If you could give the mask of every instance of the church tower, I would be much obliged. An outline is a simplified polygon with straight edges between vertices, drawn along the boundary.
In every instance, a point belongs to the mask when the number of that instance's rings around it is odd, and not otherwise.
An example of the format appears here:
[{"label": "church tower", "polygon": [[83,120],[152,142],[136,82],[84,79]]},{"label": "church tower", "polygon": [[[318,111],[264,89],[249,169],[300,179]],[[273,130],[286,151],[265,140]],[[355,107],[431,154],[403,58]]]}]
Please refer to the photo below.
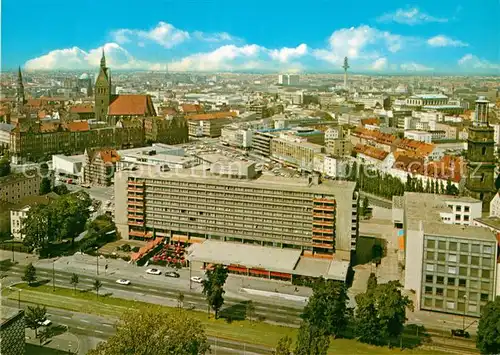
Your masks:
[{"label": "church tower", "polygon": [[18,69],[18,73],[16,89],[16,103],[18,112],[22,112],[24,107],[25,99],[25,95],[22,74],[20,66]]},{"label": "church tower", "polygon": [[488,107],[489,101],[483,97],[479,97],[475,103],[475,115],[472,126],[469,129],[467,156],[468,161],[467,168],[467,178],[465,186],[466,194],[472,197],[483,201],[483,212],[489,212],[490,201],[494,198],[496,192],[495,183],[495,166],[494,143],[494,129],[489,125],[488,118]]},{"label": "church tower", "polygon": [[100,63],[100,70],[98,76],[96,80],[94,94],[95,92],[95,116],[96,120],[101,121],[106,121],[107,118],[108,108],[110,104],[111,94],[111,78],[109,70],[106,66],[106,61],[104,52],[103,48],[102,57]]}]

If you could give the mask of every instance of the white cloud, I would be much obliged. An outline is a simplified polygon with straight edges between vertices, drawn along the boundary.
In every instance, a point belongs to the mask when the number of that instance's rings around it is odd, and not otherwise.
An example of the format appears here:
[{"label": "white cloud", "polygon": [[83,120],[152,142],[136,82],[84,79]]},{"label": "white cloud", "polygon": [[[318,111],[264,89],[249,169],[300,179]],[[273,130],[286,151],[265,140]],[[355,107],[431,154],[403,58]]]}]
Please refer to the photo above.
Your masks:
[{"label": "white cloud", "polygon": [[432,22],[436,22],[441,23],[448,22],[448,19],[444,18],[435,17],[420,11],[418,8],[414,7],[415,8],[402,9],[398,9],[392,13],[388,13],[384,14],[377,19],[377,21],[382,22],[393,22],[402,24],[413,25]]},{"label": "white cloud", "polygon": [[205,33],[200,31],[196,31],[192,33],[192,37],[193,37],[199,40],[209,42],[227,42],[240,40],[226,32],[212,33]]},{"label": "white cloud", "polygon": [[377,51],[381,49],[394,53],[400,51],[406,43],[414,39],[385,31],[381,31],[375,28],[365,25],[357,27],[343,28],[333,32],[329,39],[329,49],[318,49],[313,51],[313,55],[317,58],[327,61],[333,64],[341,64],[344,57],[347,56],[350,60],[363,59],[375,59],[381,56]]},{"label": "white cloud", "polygon": [[378,71],[383,70],[387,68],[388,62],[387,58],[383,57],[381,58],[379,58],[372,63],[371,65],[371,69],[374,70]]},{"label": "white cloud", "polygon": [[400,69],[404,71],[419,72],[426,71],[430,71],[434,69],[418,63],[412,62],[408,62],[410,63],[406,63],[400,64]]},{"label": "white cloud", "polygon": [[107,66],[113,69],[134,69],[161,70],[163,66],[159,63],[155,63],[139,60],[134,57],[125,49],[116,43],[107,43],[104,46],[89,50],[88,52],[76,47],[65,49],[61,49],[52,51],[47,54],[27,61],[24,67],[28,70],[46,70],[69,69],[76,69],[81,70],[96,69],[99,65],[103,47],[106,55]]},{"label": "white cloud", "polygon": [[308,53],[308,48],[306,44],[300,44],[300,45],[294,48],[290,48],[286,47],[280,49],[276,49],[270,50],[270,55],[272,59],[277,60],[283,63],[287,63],[290,59],[300,57]]},{"label": "white cloud", "polygon": [[459,40],[455,40],[451,38],[444,35],[437,35],[427,40],[427,44],[433,47],[463,47],[468,46],[468,44]]},{"label": "white cloud", "polygon": [[487,60],[483,59],[480,58],[470,53],[463,56],[463,57],[458,60],[458,65],[463,68],[466,69],[491,69],[500,70],[500,64],[493,63]]},{"label": "white cloud", "polygon": [[122,44],[127,43],[132,41],[149,40],[157,43],[166,48],[171,48],[189,39],[191,35],[187,32],[176,28],[172,25],[165,22],[159,22],[155,27],[147,31],[131,29],[120,29],[112,33],[113,38],[117,43]]}]

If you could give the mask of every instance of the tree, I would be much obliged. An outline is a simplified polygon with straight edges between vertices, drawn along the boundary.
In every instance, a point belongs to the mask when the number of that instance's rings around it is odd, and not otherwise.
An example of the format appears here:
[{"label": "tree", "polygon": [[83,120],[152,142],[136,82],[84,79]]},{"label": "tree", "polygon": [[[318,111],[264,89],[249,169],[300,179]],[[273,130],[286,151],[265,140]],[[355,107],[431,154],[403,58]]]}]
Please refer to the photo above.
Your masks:
[{"label": "tree", "polygon": [[477,333],[476,346],[482,354],[496,354],[500,353],[500,330],[499,326],[500,322],[500,296],[497,296],[494,301],[488,302],[481,313],[481,317],[479,321]]},{"label": "tree", "polygon": [[439,193],[441,194],[445,194],[445,190],[442,180],[440,180],[439,183]]},{"label": "tree", "polygon": [[54,239],[54,235],[52,232],[53,227],[51,217],[51,212],[49,209],[48,205],[36,205],[31,207],[23,220],[21,232],[24,236],[23,243],[28,246],[34,249],[43,249],[47,247],[48,243]]},{"label": "tree", "polygon": [[8,156],[4,155],[0,160],[0,177],[3,177],[9,175],[11,171],[10,161],[8,157]]},{"label": "tree", "polygon": [[75,273],[73,273],[71,277],[70,284],[71,282],[71,286],[72,284],[74,288],[74,292],[76,293],[76,289],[77,285],[79,282],[79,276]]},{"label": "tree", "polygon": [[224,298],[223,296],[225,292],[223,288],[227,278],[228,270],[222,265],[217,265],[212,269],[206,271],[206,277],[203,281],[203,293],[206,297],[209,307],[213,309],[215,314],[215,318],[218,319],[218,313],[222,306],[224,302]]},{"label": "tree", "polygon": [[104,343],[100,343],[96,349],[89,351],[89,355],[145,354],[152,355],[177,354],[202,355],[208,353],[210,348],[205,334],[205,330],[200,321],[188,315],[185,311],[170,313],[159,307],[152,306],[144,309],[126,311],[116,326],[116,333]]},{"label": "tree", "polygon": [[283,336],[285,337],[280,338],[277,345],[276,349],[273,351],[273,355],[292,355],[292,338],[288,336]]},{"label": "tree", "polygon": [[246,316],[251,322],[255,316],[255,307],[254,303],[250,300],[246,303]]},{"label": "tree", "polygon": [[183,308],[184,300],[185,297],[183,293],[179,291],[177,298],[178,303],[178,307],[179,309]]},{"label": "tree", "polygon": [[367,282],[367,292],[374,292],[374,291],[376,288],[378,283],[376,275],[372,272],[369,277],[368,281]]},{"label": "tree", "polygon": [[357,305],[354,322],[355,326],[355,333],[358,340],[364,343],[373,344],[378,344],[381,340],[379,322],[375,305],[375,299],[372,294],[374,290],[369,288],[367,292],[356,295],[356,301]]},{"label": "tree", "polygon": [[334,337],[340,335],[347,325],[349,312],[347,307],[348,299],[346,287],[344,283],[321,279],[316,282],[313,287],[313,294],[309,299],[308,303],[304,309],[302,316],[303,319],[311,324],[316,329],[320,329],[324,331],[326,335],[333,335]]},{"label": "tree", "polygon": [[99,290],[100,290],[102,286],[102,282],[100,280],[96,279],[95,279],[93,283],[93,288],[96,292],[97,298],[99,297]]},{"label": "tree", "polygon": [[369,208],[369,200],[367,196],[365,196],[363,200],[363,213],[365,216],[368,212]]},{"label": "tree", "polygon": [[53,192],[59,195],[65,195],[69,193],[69,190],[65,184],[61,184],[53,187]]},{"label": "tree", "polygon": [[23,281],[28,282],[28,285],[31,285],[36,279],[36,270],[32,263],[29,263],[25,268],[24,275],[22,278]]},{"label": "tree", "polygon": [[32,307],[34,306],[28,306],[25,315],[25,321],[26,327],[27,327],[34,330],[35,332],[35,337],[39,336],[38,335],[37,330],[46,319],[46,310],[45,306],[38,306]]},{"label": "tree", "polygon": [[295,350],[293,355],[326,355],[329,347],[330,341],[329,337],[324,330],[313,325],[312,325],[307,321],[303,321],[300,327],[298,332]]},{"label": "tree", "polygon": [[51,192],[51,182],[48,177],[43,177],[40,185],[40,189],[39,193],[40,195],[44,195],[50,192]]}]

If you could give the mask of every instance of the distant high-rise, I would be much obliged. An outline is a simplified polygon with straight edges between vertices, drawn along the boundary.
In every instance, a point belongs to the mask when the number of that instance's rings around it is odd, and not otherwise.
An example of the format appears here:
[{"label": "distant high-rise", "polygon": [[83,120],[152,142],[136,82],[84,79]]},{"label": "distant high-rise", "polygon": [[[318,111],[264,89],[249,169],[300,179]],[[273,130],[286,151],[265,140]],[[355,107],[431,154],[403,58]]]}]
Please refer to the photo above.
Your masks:
[{"label": "distant high-rise", "polygon": [[278,84],[283,86],[298,85],[299,83],[299,75],[297,74],[280,74],[278,77]]},{"label": "distant high-rise", "polygon": [[278,77],[278,84],[283,85],[288,85],[289,83],[289,78],[287,74],[280,74]]},{"label": "distant high-rise", "polygon": [[348,63],[348,59],[346,56],[344,59],[344,63],[342,67],[344,70],[344,88],[347,89],[347,70],[349,67]]}]

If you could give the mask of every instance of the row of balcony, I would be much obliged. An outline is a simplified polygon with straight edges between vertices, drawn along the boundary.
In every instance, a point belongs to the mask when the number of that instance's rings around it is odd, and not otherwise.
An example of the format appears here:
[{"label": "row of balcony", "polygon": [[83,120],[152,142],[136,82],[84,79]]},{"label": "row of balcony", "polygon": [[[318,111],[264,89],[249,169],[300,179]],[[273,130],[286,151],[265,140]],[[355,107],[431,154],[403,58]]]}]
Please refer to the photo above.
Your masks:
[{"label": "row of balcony", "polygon": [[313,243],[315,242],[311,243],[312,246],[318,248],[328,249],[332,249],[334,248],[333,245],[329,244],[321,243]]},{"label": "row of balcony", "polygon": [[128,224],[130,226],[144,226],[144,222],[130,221],[129,219]]},{"label": "row of balcony", "polygon": [[315,233],[321,233],[325,234],[332,235],[334,234],[334,230],[332,229],[324,229],[312,228],[312,232]]},{"label": "row of balcony", "polygon": [[331,227],[333,227],[333,222],[331,221],[321,221],[313,220],[313,223],[311,224],[315,225]]},{"label": "row of balcony", "polygon": [[335,219],[335,215],[333,214],[316,213],[313,213],[313,217],[328,219]]}]

